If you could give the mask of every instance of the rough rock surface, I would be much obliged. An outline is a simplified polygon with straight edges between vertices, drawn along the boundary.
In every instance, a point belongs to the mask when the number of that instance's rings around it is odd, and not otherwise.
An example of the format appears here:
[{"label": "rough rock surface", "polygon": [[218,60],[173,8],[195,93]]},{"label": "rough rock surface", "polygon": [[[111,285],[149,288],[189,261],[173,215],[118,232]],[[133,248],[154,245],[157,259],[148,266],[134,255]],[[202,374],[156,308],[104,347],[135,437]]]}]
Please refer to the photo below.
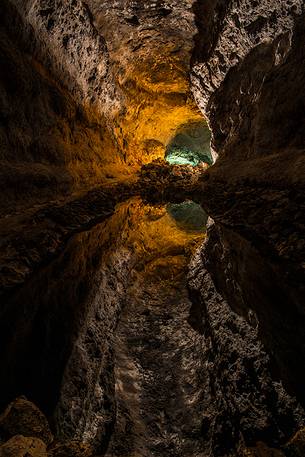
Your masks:
[{"label": "rough rock surface", "polygon": [[48,450],[48,457],[91,457],[93,453],[92,447],[89,445],[76,440],[70,440],[72,441],[61,442],[57,443]]},{"label": "rough rock surface", "polygon": [[46,418],[36,406],[25,398],[24,397],[20,397],[10,404],[0,417],[0,432],[2,437],[9,438],[15,435],[22,435],[25,437],[33,437],[38,438],[48,446],[53,440],[53,436],[51,432]]},{"label": "rough rock surface", "polygon": [[[120,362],[113,353],[120,334],[117,326],[121,319],[122,309],[126,309],[128,300],[134,300],[127,295],[132,283],[130,279],[136,275],[152,275],[150,268],[158,258],[161,248],[164,252],[164,265],[159,265],[160,274],[166,267],[166,262],[175,259],[174,255],[182,254],[185,248],[181,246],[187,237],[176,226],[164,209],[145,206],[137,198],[120,205],[112,218],[103,226],[98,226],[85,236],[81,236],[74,241],[75,249],[79,249],[79,243],[83,242],[83,250],[88,251],[88,246],[95,262],[96,273],[90,280],[91,287],[86,302],[87,311],[82,319],[77,339],[74,344],[64,374],[56,420],[60,431],[66,437],[73,436],[91,443],[101,451],[105,451],[113,432],[115,441],[121,442],[120,413],[115,412],[121,397],[115,393],[121,382],[118,378],[120,371]],[[131,442],[136,438],[133,428],[124,439]],[[167,248],[165,242],[168,236],[166,228],[173,233]],[[148,404],[155,401],[154,395],[148,393]],[[142,317],[135,329],[135,332],[141,331]],[[139,425],[140,417],[135,417],[135,428]],[[127,316],[132,316],[133,310],[128,307]],[[128,402],[125,406],[131,413],[132,407]],[[147,337],[151,340],[153,336],[148,329]],[[139,452],[138,446],[132,448],[134,452]],[[126,452],[132,452],[127,445]]]},{"label": "rough rock surface", "polygon": [[[0,80],[1,195],[0,212],[5,214],[41,202],[69,194],[76,189],[90,187],[93,183],[129,173],[134,168],[164,155],[166,144],[180,125],[191,120],[203,121],[202,116],[195,104],[190,93],[188,76],[192,45],[192,38],[196,31],[191,8],[193,2],[186,0],[176,8],[169,2],[148,3],[138,2],[104,2],[73,0],[2,0],[1,5],[1,21],[0,50],[2,70]],[[133,23],[135,17],[140,24]]]},{"label": "rough rock surface", "polygon": [[114,124],[114,132],[123,152],[126,163],[130,165],[135,162],[142,164],[164,155],[167,144],[181,125],[189,121],[203,121],[202,116],[194,102],[189,85],[189,69],[194,36],[196,32],[192,9],[192,0],[175,1],[169,0],[146,1],[140,0],[118,0],[88,0],[87,3],[92,14],[94,24],[99,33],[103,35],[106,41],[113,73],[124,95],[123,111],[116,117]]},{"label": "rough rock surface", "polygon": [[[66,0],[2,0],[0,8],[0,53],[2,71],[0,76],[1,208],[5,229],[4,282],[7,286],[5,304],[1,306],[1,366],[0,393],[2,405],[24,392],[49,415],[63,440],[75,438],[110,456],[158,455],[243,456],[302,455],[303,436],[301,431],[285,445],[293,433],[304,424],[304,393],[305,319],[303,297],[304,225],[302,204],[304,192],[304,30],[301,0],[254,0],[140,1]],[[132,169],[165,154],[166,145],[181,125],[203,119],[191,96],[188,75],[191,64],[193,94],[212,130],[212,144],[219,161],[205,173],[195,195],[215,221],[208,243],[190,266],[190,297],[186,297],[185,266],[187,257],[185,239],[175,245],[175,229],[156,231],[149,241],[150,228],[157,225],[163,210],[146,208],[137,201],[120,205],[109,220],[117,200],[115,192],[92,191],[82,196],[69,194]],[[163,196],[163,184],[179,195],[179,176],[173,180],[168,167],[151,165],[143,170],[144,193],[150,198]],[[52,448],[60,453],[88,452],[67,441]],[[72,233],[88,228],[102,217],[103,224],[76,235],[62,248]],[[161,244],[165,231],[173,250]],[[152,186],[148,172],[157,178]]]},{"label": "rough rock surface", "polygon": [[40,439],[36,438],[29,437],[25,437],[21,435],[16,435],[9,440],[5,443],[0,446],[0,456],[3,457],[48,457],[46,446]]},{"label": "rough rock surface", "polygon": [[93,454],[93,447],[78,440],[60,441],[54,440],[47,420],[43,413],[31,402],[24,397],[19,397],[8,405],[6,409],[0,416],[0,441],[1,439],[0,454],[3,457],[91,457]]},{"label": "rough rock surface", "polygon": [[204,375],[204,362],[200,356],[203,350],[202,336],[192,329],[187,320],[189,309],[191,305],[186,286],[186,271],[189,257],[194,247],[202,238],[202,233],[186,232],[176,226],[169,213],[163,209],[148,206],[138,207],[138,203],[129,205],[130,219],[134,226],[128,237],[137,243],[135,254],[136,261],[130,275],[131,279],[126,288],[124,298],[125,303],[113,338],[114,358],[115,395],[117,406],[113,433],[106,453],[106,457],[125,456],[198,456],[203,452],[204,446],[201,430],[202,424],[202,407],[201,399],[205,396]]},{"label": "rough rock surface", "polygon": [[[1,186],[0,215],[20,212],[36,203],[52,200],[70,193],[77,188],[85,188],[106,177],[108,164],[119,159],[113,139],[106,129],[105,120],[102,116],[97,116],[94,109],[79,101],[71,88],[67,87],[63,78],[53,72],[50,56],[48,60],[49,64],[43,61],[41,53],[35,46],[42,34],[35,30],[8,0],[3,0],[0,7],[1,26],[0,43],[1,72],[0,79],[0,136]],[[35,11],[41,11],[36,4]]]},{"label": "rough rock surface", "polygon": [[2,239],[0,243],[0,297],[4,298],[10,294],[17,288],[23,285],[36,269],[45,264],[61,252],[67,241],[73,234],[83,231],[104,220],[112,215],[116,204],[135,195],[141,195],[143,199],[153,202],[181,202],[189,198],[200,200],[202,174],[206,171],[204,167],[175,166],[159,159],[147,165],[142,167],[138,175],[126,181],[100,186],[86,192],[76,194],[58,201],[54,201],[43,205],[35,205],[27,210],[4,218],[0,221],[0,234]]},{"label": "rough rock surface", "polygon": [[305,98],[304,46],[304,3],[299,1],[267,2],[231,1],[203,2],[199,0],[194,6],[199,31],[194,52],[192,80],[194,96],[207,116],[212,130],[213,148],[219,157],[215,165],[206,172],[203,184],[203,206],[215,221],[218,230],[216,240],[220,249],[217,257],[208,265],[217,289],[235,311],[249,320],[249,313],[254,315],[258,325],[258,335],[271,358],[274,371],[289,392],[305,405],[303,364],[305,354],[304,337],[304,221],[304,102]]},{"label": "rough rock surface", "polygon": [[[232,275],[231,270],[234,266],[234,258],[224,255],[223,237],[220,229],[212,225],[208,231],[208,239],[203,248],[198,250],[189,267],[189,286],[193,305],[190,312],[190,322],[205,338],[202,357],[206,362],[205,396],[202,400],[204,415],[204,426],[202,431],[209,446],[207,455],[224,456],[231,450],[233,456],[243,442],[250,446],[261,441],[277,447],[284,442],[301,426],[305,419],[304,410],[285,389],[273,366],[272,360],[261,340],[257,317],[252,309],[248,309],[247,319],[237,314],[230,308],[231,296],[227,301],[222,297],[226,285],[229,290],[233,287],[236,295],[241,295],[238,279]],[[233,234],[231,247],[236,249],[236,241]],[[222,270],[218,269],[222,262]]]}]

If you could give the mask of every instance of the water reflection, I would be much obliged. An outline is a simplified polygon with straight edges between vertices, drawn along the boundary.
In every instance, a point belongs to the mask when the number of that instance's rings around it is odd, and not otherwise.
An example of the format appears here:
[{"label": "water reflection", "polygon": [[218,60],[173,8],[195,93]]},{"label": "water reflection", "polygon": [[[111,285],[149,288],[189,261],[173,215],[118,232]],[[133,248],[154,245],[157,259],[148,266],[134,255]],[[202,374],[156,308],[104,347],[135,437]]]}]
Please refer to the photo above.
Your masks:
[{"label": "water reflection", "polygon": [[[7,361],[2,354],[3,367],[0,392],[8,392],[11,399],[23,393],[51,416],[55,412],[55,422],[62,435],[106,444],[115,422],[116,427],[111,445],[112,455],[116,456],[116,446],[126,442],[126,432],[122,424],[127,410],[132,415],[129,436],[131,442],[140,423],[152,423],[140,446],[152,446],[154,441],[160,439],[164,446],[172,446],[153,427],[165,410],[169,421],[161,427],[170,431],[177,401],[167,402],[174,391],[182,406],[174,425],[179,431],[186,421],[184,414],[189,415],[196,424],[199,418],[187,407],[201,385],[194,387],[195,392],[184,394],[193,380],[193,373],[183,368],[200,345],[200,337],[188,324],[190,304],[186,284],[186,276],[190,257],[204,236],[205,215],[199,206],[190,201],[179,205],[146,205],[138,196],[117,205],[115,213],[104,222],[71,238],[60,255],[31,278],[11,300],[7,307],[9,311],[3,320],[6,330],[1,328],[5,343],[1,347],[8,355]],[[158,392],[163,388],[162,401],[158,405],[150,397],[151,386]],[[176,364],[164,362],[174,358]],[[136,449],[127,456],[137,454]],[[23,331],[14,332],[15,328]]]},{"label": "water reflection", "polygon": [[167,204],[167,210],[168,214],[174,219],[178,227],[186,231],[197,232],[205,232],[208,217],[207,215],[200,205],[190,200],[189,200],[179,204]]}]

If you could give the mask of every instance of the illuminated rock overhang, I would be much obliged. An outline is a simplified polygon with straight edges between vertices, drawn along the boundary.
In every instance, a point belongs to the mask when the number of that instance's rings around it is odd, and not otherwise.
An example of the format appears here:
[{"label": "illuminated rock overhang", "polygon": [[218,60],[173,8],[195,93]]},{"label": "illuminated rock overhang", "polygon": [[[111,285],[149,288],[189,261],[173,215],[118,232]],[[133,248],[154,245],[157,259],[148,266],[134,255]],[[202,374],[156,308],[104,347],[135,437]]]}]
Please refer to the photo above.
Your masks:
[{"label": "illuminated rock overhang", "polygon": [[105,39],[111,62],[111,70],[115,77],[119,89],[124,95],[120,112],[116,115],[112,126],[118,145],[122,152],[122,161],[131,169],[165,156],[168,145],[182,126],[192,123],[205,122],[191,94],[189,77],[191,56],[194,44],[193,39],[197,31],[192,10],[193,2],[189,0],[183,0],[176,8],[164,7],[158,2],[144,4],[139,0],[131,2],[113,2],[111,9],[108,1],[88,0],[88,5],[92,13],[95,27]]}]

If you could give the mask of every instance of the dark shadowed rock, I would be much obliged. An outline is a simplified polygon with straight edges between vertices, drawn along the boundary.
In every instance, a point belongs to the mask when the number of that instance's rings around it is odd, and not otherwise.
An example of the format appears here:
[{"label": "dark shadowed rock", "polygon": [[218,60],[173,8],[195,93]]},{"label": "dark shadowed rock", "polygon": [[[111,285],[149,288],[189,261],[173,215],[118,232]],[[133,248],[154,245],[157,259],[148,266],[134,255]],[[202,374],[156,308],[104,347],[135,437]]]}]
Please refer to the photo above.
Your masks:
[{"label": "dark shadowed rock", "polygon": [[61,443],[57,443],[48,450],[48,457],[90,457],[94,454],[91,446],[75,440],[73,441],[69,441]]},{"label": "dark shadowed rock", "polygon": [[212,132],[212,147],[219,159],[205,174],[202,185],[202,205],[215,222],[216,227],[211,233],[215,246],[206,253],[207,268],[218,292],[235,312],[250,322],[256,322],[259,340],[263,343],[272,363],[273,373],[283,384],[287,391],[305,406],[304,382],[305,332],[304,286],[305,282],[304,269],[304,181],[305,169],[304,152],[305,74],[303,62],[305,37],[304,20],[304,3],[300,1],[226,1],[206,2],[199,0],[194,5],[195,19],[199,30],[193,56],[192,82],[194,95],[203,112],[207,115]]},{"label": "dark shadowed rock", "polygon": [[[250,447],[260,440],[272,447],[278,447],[304,424],[305,416],[302,408],[283,386],[274,368],[274,363],[261,340],[259,322],[255,311],[249,309],[247,317],[239,316],[230,306],[233,298],[224,292],[233,288],[236,298],[241,298],[243,286],[251,287],[248,283],[240,284],[231,272],[234,267],[234,259],[229,253],[238,246],[235,239],[229,245],[224,245],[224,233],[214,225],[208,229],[208,239],[201,252],[199,251],[190,264],[189,281],[191,297],[193,305],[190,311],[190,323],[200,320],[202,327],[194,326],[206,337],[202,356],[206,363],[206,386],[205,395],[202,401],[205,421],[202,431],[213,452],[206,454],[213,456],[225,456],[229,450],[234,454],[243,442]],[[258,274],[263,271],[259,263],[259,255],[253,253],[241,239],[239,258],[243,250],[249,263],[254,257],[254,263],[259,267]],[[260,284],[253,282],[259,292]],[[218,268],[221,262],[222,268]]]},{"label": "dark shadowed rock", "polygon": [[21,435],[16,435],[9,440],[5,443],[0,446],[0,456],[3,457],[48,457],[46,449],[46,445],[40,439],[31,437],[25,437]]},{"label": "dark shadowed rock", "polygon": [[53,441],[53,436],[50,430],[48,422],[46,418],[38,408],[24,397],[20,397],[11,403],[0,417],[0,429],[3,436],[7,438],[16,435],[22,435],[25,437],[34,437],[38,438],[48,445]]},{"label": "dark shadowed rock", "polygon": [[[300,0],[159,0],[148,2],[141,0],[2,0],[0,7],[0,210],[1,258],[0,357],[0,403],[5,405],[22,392],[32,399],[52,421],[58,440],[49,452],[52,457],[88,457],[92,449],[110,457],[158,456],[163,457],[292,457],[304,455],[303,437],[305,396],[304,224],[305,56],[304,2]],[[46,453],[39,437],[49,446],[53,438],[45,418],[35,406],[21,397],[11,404],[0,419],[3,439],[12,438],[0,448],[4,456]],[[187,265],[197,239],[187,241],[167,208],[143,204],[139,198],[119,203],[136,193],[153,202],[182,201],[186,196],[199,202],[216,223],[209,230],[207,242],[191,260],[188,286],[186,277]],[[212,131],[212,153],[217,162],[208,169],[170,166],[162,160],[171,146],[174,153],[198,146],[199,131],[188,127],[202,124],[207,132],[204,114]],[[141,168],[139,180],[120,181]],[[115,181],[105,189],[107,179]]]}]

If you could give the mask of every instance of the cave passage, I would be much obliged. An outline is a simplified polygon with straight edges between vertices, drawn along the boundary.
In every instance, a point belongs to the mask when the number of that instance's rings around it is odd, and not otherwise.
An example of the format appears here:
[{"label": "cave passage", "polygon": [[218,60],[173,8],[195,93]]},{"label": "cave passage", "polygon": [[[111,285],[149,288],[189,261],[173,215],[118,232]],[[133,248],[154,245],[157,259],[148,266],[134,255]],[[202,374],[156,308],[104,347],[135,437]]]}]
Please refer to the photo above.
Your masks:
[{"label": "cave passage", "polygon": [[305,184],[305,0],[0,0],[0,457],[305,457],[305,351],[304,204]]},{"label": "cave passage", "polygon": [[204,163],[210,165],[213,163],[210,146],[211,136],[209,128],[205,121],[193,121],[182,125],[177,130],[174,136],[170,141],[166,148],[165,159],[167,161],[171,164],[184,165],[188,164],[194,166]]}]

